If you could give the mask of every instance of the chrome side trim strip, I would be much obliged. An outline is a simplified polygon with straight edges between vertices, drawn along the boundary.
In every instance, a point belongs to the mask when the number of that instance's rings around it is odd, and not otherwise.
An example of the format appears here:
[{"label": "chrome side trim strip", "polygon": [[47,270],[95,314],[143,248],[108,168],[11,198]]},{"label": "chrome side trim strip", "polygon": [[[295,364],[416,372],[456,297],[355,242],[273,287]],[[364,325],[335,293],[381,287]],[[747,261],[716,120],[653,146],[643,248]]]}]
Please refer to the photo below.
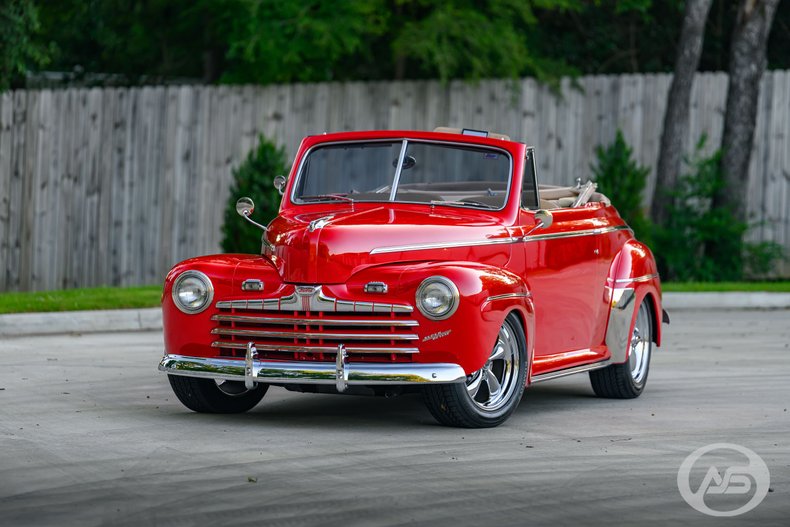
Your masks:
[{"label": "chrome side trim strip", "polygon": [[415,244],[395,246],[378,247],[371,250],[369,254],[379,254],[406,251],[462,247],[507,244],[514,243],[520,241],[522,237],[507,237],[503,238],[499,238],[483,240],[468,240],[452,242],[442,242]]},{"label": "chrome side trim strip", "polygon": [[641,282],[646,282],[656,278],[659,276],[656,272],[652,274],[649,274],[631,278],[620,279],[614,280],[614,283],[618,283]]},{"label": "chrome side trim strip", "polygon": [[[256,342],[254,344],[257,350],[270,351],[277,351],[299,353],[335,353],[337,350],[337,346],[316,345],[301,345],[267,344]],[[364,346],[348,346],[344,348],[349,353],[376,354],[414,354],[419,353],[419,349],[411,347],[386,347]],[[238,341],[213,341],[211,346],[217,348],[240,349],[246,349],[248,344]]]},{"label": "chrome side trim strip", "polygon": [[612,232],[631,229],[626,225],[589,229],[570,232],[554,233],[514,237],[499,238],[482,240],[470,240],[450,242],[439,242],[393,246],[377,247],[370,251],[370,255],[406,251],[449,248],[505,244],[520,242],[530,242],[544,240],[557,239],[606,234]]},{"label": "chrome side trim strip", "polygon": [[610,360],[605,360],[599,362],[561,370],[545,373],[546,374],[535,375],[531,377],[531,383],[536,383],[563,377],[569,375],[591,371],[603,368],[610,364]]},{"label": "chrome side trim strip", "polygon": [[211,333],[217,335],[272,338],[283,339],[301,338],[306,339],[341,340],[381,340],[385,341],[396,340],[403,340],[407,341],[416,340],[419,338],[416,334],[392,333],[344,333],[296,331],[278,331],[247,329],[240,329],[219,327],[212,329]]},{"label": "chrome side trim strip", "polygon": [[[417,364],[390,364],[345,362],[342,369],[343,381],[349,385],[375,385],[398,384],[451,383],[463,381],[466,377],[464,370],[457,364],[445,363]],[[324,363],[314,362],[285,362],[252,360],[250,378],[255,382],[282,384],[292,383],[301,384],[336,384],[338,380],[337,366],[336,361]],[[238,381],[245,381],[245,359],[213,359],[175,355],[165,355],[158,366],[159,370],[172,375],[176,375]]]},{"label": "chrome side trim strip", "polygon": [[523,242],[529,242],[554,239],[571,238],[584,236],[588,236],[604,234],[621,230],[627,230],[631,228],[626,225],[619,226],[615,226],[567,232],[557,233],[540,234],[527,236],[523,238]]},{"label": "chrome side trim strip", "polygon": [[226,322],[231,322],[251,324],[288,325],[341,326],[378,327],[414,327],[419,326],[419,322],[415,320],[381,319],[364,320],[356,319],[336,319],[314,318],[297,318],[233,315],[227,315],[221,314],[211,316],[211,321]]}]

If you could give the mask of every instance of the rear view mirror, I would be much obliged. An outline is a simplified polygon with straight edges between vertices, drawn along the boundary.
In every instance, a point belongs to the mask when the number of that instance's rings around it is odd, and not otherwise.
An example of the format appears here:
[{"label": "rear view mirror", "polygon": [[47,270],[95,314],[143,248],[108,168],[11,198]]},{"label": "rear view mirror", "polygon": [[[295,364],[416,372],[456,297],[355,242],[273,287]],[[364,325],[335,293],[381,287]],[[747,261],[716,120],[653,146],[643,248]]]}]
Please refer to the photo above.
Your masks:
[{"label": "rear view mirror", "polygon": [[236,210],[238,214],[244,217],[249,217],[254,211],[254,203],[252,199],[248,197],[241,197],[236,203]]},{"label": "rear view mirror", "polygon": [[274,178],[273,183],[274,186],[278,191],[280,195],[283,195],[285,187],[287,183],[287,178],[281,175],[279,175]]}]

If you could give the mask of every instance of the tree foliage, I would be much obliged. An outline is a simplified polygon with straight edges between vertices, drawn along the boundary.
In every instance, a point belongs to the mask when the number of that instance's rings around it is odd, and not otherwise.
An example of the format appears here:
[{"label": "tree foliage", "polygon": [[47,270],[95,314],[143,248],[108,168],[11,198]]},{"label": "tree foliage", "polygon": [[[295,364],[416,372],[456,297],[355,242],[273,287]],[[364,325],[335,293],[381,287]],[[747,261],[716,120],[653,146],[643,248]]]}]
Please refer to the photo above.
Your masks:
[{"label": "tree foliage", "polygon": [[46,64],[47,60],[47,54],[46,49],[35,41],[35,36],[40,28],[37,10],[32,0],[3,0],[0,4],[0,91],[8,89],[17,77],[23,76],[30,66]]},{"label": "tree foliage", "polygon": [[597,163],[592,167],[593,177],[596,182],[600,191],[608,196],[622,217],[634,231],[639,240],[649,243],[650,239],[650,225],[645,215],[643,206],[644,192],[646,187],[647,177],[650,171],[649,167],[640,166],[633,158],[633,150],[626,142],[621,131],[618,129],[615,141],[607,147],[600,146],[596,148]]},{"label": "tree foliage", "polygon": [[[704,135],[699,141],[694,155],[686,160],[687,172],[679,179],[677,187],[672,193],[673,197],[666,225],[654,227],[655,249],[662,278],[679,281],[737,281],[746,277],[751,278],[769,273],[777,261],[783,258],[782,247],[773,242],[748,243],[742,239],[750,227],[745,221],[733,218],[729,210],[716,204],[713,197],[723,188],[724,180],[720,162],[722,155],[720,150],[707,157],[702,155],[706,139]],[[725,250],[712,254],[704,249],[713,241]]]},{"label": "tree foliage", "polygon": [[275,176],[287,174],[285,151],[261,135],[257,147],[249,153],[244,162],[233,171],[233,179],[224,216],[222,231],[223,235],[221,246],[224,252],[260,254],[262,231],[242,218],[237,214],[235,205],[238,198],[246,196],[252,198],[255,203],[254,220],[266,226],[278,213],[281,197],[273,185]]}]

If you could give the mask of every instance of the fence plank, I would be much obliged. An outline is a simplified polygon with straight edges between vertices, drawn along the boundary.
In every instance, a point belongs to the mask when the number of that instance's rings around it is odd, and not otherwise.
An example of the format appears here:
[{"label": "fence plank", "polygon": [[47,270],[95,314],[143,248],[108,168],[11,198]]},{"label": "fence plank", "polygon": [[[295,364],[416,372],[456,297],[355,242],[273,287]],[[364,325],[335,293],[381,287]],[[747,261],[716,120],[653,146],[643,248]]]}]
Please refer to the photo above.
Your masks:
[{"label": "fence plank", "polygon": [[[491,129],[538,147],[539,177],[543,183],[567,184],[589,177],[595,146],[611,142],[617,129],[622,129],[639,163],[652,167],[644,204],[648,207],[656,184],[654,171],[671,75],[595,76],[561,81],[560,96],[531,79],[441,83],[437,81],[359,82],[269,86],[76,89],[56,91],[19,91],[0,94],[0,282],[0,291],[45,289],[97,285],[127,285],[160,282],[170,265],[187,257],[219,250],[220,230],[233,170],[263,134],[285,148],[291,161],[304,134],[378,128],[423,129],[445,126]],[[790,251],[790,71],[769,71],[763,79],[755,140],[747,187],[749,221],[758,225],[748,234],[751,241],[775,241]],[[720,144],[728,81],[724,73],[702,73],[695,78],[689,134],[684,143],[689,154],[703,132],[710,138],[703,154],[711,154]],[[778,267],[777,274],[790,275],[790,263]]]}]

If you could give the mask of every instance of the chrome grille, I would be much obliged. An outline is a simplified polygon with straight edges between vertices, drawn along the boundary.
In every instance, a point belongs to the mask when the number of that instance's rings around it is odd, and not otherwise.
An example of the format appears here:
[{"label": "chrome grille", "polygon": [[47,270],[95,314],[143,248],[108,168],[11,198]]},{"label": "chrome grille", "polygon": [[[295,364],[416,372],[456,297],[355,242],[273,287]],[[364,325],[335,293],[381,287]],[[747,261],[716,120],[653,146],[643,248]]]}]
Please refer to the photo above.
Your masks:
[{"label": "chrome grille", "polygon": [[277,299],[234,300],[217,302],[216,307],[221,311],[210,318],[216,323],[211,332],[216,339],[211,345],[220,349],[220,356],[243,357],[248,342],[254,342],[260,358],[269,360],[334,361],[338,346],[342,343],[353,361],[382,362],[410,362],[412,355],[420,351],[415,346],[419,338],[414,329],[420,324],[410,317],[413,309],[410,305],[338,300],[323,295],[320,287],[297,287],[293,294]]}]

